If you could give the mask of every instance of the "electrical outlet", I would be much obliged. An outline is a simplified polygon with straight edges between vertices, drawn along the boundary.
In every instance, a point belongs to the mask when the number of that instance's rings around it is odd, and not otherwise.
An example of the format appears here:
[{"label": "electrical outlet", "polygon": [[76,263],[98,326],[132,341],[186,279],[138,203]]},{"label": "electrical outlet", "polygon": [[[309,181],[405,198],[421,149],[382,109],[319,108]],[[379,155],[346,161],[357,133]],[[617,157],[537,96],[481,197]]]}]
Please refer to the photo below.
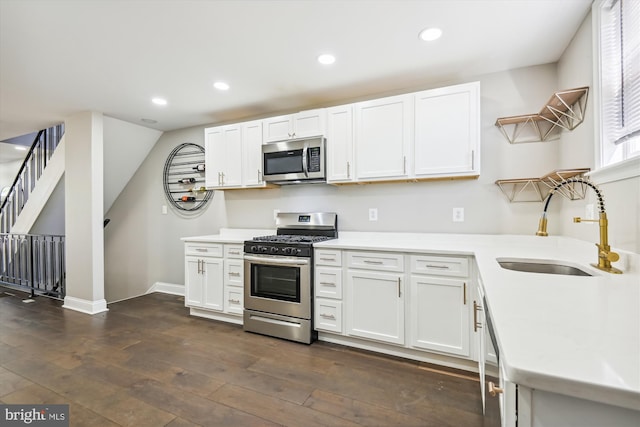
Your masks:
[{"label": "electrical outlet", "polygon": [[377,221],[378,219],[378,212],[377,208],[370,208],[369,211],[369,221]]},{"label": "electrical outlet", "polygon": [[453,208],[452,218],[453,222],[464,222],[464,208]]}]

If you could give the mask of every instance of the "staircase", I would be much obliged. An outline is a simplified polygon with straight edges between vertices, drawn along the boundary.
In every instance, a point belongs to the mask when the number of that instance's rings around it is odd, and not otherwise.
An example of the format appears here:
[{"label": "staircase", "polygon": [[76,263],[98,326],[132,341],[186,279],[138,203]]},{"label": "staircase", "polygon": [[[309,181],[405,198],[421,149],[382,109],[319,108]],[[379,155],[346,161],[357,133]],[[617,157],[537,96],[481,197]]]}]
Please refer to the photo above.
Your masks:
[{"label": "staircase", "polygon": [[0,206],[0,285],[29,291],[33,297],[37,294],[63,299],[65,294],[65,236],[37,235],[11,232],[36,188],[36,184],[43,176],[57,147],[61,144],[64,132],[64,124],[39,131],[6,197]]},{"label": "staircase", "polygon": [[61,141],[64,133],[64,123],[50,128],[39,131],[15,179],[6,197],[2,202],[0,209],[0,233],[9,233],[20,215],[35,188],[36,184],[43,174],[45,169],[50,162],[50,160]]}]

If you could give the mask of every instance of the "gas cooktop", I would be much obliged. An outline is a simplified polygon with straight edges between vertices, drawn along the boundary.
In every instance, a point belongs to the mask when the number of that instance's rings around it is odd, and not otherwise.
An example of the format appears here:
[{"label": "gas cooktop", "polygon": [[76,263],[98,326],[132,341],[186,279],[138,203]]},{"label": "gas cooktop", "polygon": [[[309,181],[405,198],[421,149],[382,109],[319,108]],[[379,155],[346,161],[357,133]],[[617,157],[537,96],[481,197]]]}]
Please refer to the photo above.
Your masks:
[{"label": "gas cooktop", "polygon": [[336,237],[325,236],[311,235],[294,235],[285,234],[281,235],[275,235],[254,237],[251,241],[260,242],[290,243],[292,244],[295,243],[315,243],[331,239]]}]

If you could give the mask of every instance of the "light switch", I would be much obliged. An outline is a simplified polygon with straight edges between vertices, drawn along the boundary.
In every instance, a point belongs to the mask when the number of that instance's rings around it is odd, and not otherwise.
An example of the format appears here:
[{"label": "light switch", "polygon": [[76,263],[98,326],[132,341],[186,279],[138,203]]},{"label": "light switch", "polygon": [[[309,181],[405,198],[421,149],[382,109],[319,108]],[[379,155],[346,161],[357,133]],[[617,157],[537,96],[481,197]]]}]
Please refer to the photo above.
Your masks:
[{"label": "light switch", "polygon": [[369,211],[369,221],[377,221],[378,219],[378,212],[377,208],[370,208]]}]

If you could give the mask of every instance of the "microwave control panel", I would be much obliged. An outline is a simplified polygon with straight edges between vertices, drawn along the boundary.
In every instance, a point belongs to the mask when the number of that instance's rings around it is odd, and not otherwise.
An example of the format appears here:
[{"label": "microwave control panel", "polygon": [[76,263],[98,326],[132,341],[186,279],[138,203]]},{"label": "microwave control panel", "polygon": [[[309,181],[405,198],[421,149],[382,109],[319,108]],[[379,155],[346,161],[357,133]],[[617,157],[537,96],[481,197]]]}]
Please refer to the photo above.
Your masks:
[{"label": "microwave control panel", "polygon": [[310,172],[321,172],[321,151],[320,147],[313,147],[308,150],[309,155],[308,170]]}]

